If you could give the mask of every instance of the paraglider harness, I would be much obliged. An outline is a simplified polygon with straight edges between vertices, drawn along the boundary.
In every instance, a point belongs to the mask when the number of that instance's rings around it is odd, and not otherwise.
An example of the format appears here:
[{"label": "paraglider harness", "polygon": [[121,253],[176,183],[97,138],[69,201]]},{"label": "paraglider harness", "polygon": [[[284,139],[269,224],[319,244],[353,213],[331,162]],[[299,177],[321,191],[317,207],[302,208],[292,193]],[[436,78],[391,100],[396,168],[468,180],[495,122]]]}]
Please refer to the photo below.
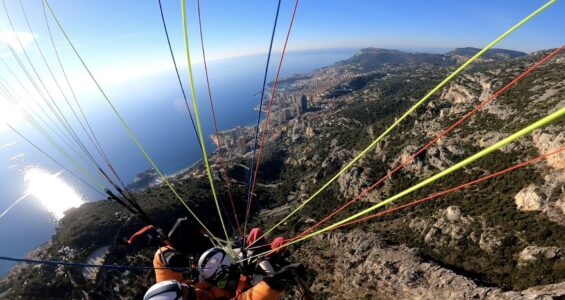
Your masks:
[{"label": "paraglider harness", "polygon": [[[159,253],[161,262],[173,271],[182,273],[184,277],[195,283],[199,281],[200,277],[197,261],[194,256],[189,254],[201,253],[206,249],[197,249],[198,245],[206,247],[207,241],[210,241],[212,245],[215,244],[212,238],[201,230],[198,234],[192,235],[189,233],[194,230],[194,226],[189,223],[187,217],[177,219],[172,229],[166,234],[159,226],[158,228],[137,202],[132,193],[128,190],[123,190],[119,187],[114,185],[115,190],[124,198],[121,198],[108,189],[104,189],[109,201],[114,201],[141,219],[146,225],[132,235],[128,240],[128,244],[132,245],[138,237],[155,232],[158,238],[166,247]],[[225,270],[220,270],[228,277],[222,282],[217,282],[217,286],[223,288],[228,280],[235,280],[238,276],[236,291],[236,296],[251,288],[257,266],[255,263],[250,263],[247,259],[247,250],[244,246],[244,240],[239,241],[241,253],[241,262],[227,266]],[[102,174],[106,176],[103,170],[101,170]],[[226,243],[228,241],[220,241]]]},{"label": "paraglider harness", "polygon": [[[209,241],[212,246],[214,241],[204,230],[198,231],[201,241],[194,241],[195,236],[191,236],[187,232],[195,231],[193,226],[186,217],[180,219],[179,217],[167,235],[161,228],[150,225],[145,226],[133,234],[128,240],[128,244],[132,245],[136,239],[144,235],[156,232],[159,239],[167,248],[159,253],[161,261],[168,267],[176,271],[182,272],[187,280],[195,283],[200,281],[200,272],[198,268],[198,254],[206,249],[195,249],[195,244],[200,244]],[[237,290],[243,292],[252,286],[250,280],[252,277],[252,270],[246,264],[235,264],[226,269],[219,270],[220,274],[232,279],[240,277],[239,281],[244,283],[239,283]],[[224,287],[226,284],[226,280],[221,280],[215,284],[219,287]]]},{"label": "paraglider harness", "polygon": [[[182,272],[185,278],[191,282],[196,283],[200,281],[200,272],[198,268],[198,257],[188,254],[195,251],[194,247],[195,241],[191,239],[189,234],[186,233],[194,229],[187,218],[178,218],[171,230],[166,235],[163,230],[153,225],[149,225],[145,226],[133,234],[128,240],[128,244],[133,244],[136,239],[141,236],[155,231],[163,244],[169,248],[159,253],[162,262],[167,266],[176,271]],[[248,250],[244,248],[242,240],[237,243],[236,248],[239,248],[241,252],[240,262],[219,270],[221,276],[226,278],[213,283],[223,289],[228,281],[234,282],[237,278],[237,285],[235,289],[235,295],[238,296],[253,287],[253,283],[254,275],[257,275],[258,264],[248,260]],[[302,295],[309,295],[309,292],[301,278],[295,278]],[[210,241],[211,244],[215,244],[212,238],[202,231],[199,231],[201,237]],[[276,264],[277,269],[285,266]]]},{"label": "paraglider harness", "polygon": [[153,225],[149,225],[145,226],[133,234],[128,240],[128,244],[132,245],[137,238],[151,233],[156,232],[159,239],[167,248],[160,252],[159,255],[162,262],[173,270],[183,273],[188,280],[197,281],[199,277],[199,272],[197,266],[197,261],[193,255],[187,255],[188,252],[184,252],[185,248],[182,247],[183,243],[186,239],[182,232],[186,226],[187,218],[178,218],[172,229],[166,235],[163,230]]}]

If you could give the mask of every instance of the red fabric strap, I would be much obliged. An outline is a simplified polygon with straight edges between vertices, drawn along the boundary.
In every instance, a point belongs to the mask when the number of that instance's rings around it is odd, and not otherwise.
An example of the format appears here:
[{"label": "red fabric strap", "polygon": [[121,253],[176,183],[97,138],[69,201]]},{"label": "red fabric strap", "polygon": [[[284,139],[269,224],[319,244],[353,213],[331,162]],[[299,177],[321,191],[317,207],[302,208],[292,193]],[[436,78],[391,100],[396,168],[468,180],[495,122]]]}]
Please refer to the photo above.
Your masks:
[{"label": "red fabric strap", "polygon": [[236,291],[236,296],[238,296],[243,293],[247,286],[247,281],[248,277],[247,276],[242,274],[240,277],[238,285]]},{"label": "red fabric strap", "polygon": [[135,240],[138,237],[142,235],[149,230],[153,228],[153,226],[151,225],[147,225],[135,233],[129,238],[128,243],[129,244],[131,245]]}]

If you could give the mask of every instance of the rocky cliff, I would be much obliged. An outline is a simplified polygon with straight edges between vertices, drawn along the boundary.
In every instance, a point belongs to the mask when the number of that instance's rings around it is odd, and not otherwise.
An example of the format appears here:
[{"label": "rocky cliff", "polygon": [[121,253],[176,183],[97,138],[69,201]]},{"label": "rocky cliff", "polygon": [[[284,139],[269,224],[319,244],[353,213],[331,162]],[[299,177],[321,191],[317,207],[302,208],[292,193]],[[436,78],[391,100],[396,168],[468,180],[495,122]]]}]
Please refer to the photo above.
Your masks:
[{"label": "rocky cliff", "polygon": [[392,245],[382,240],[378,234],[357,230],[344,233],[332,233],[319,236],[303,246],[295,253],[301,261],[310,267],[314,277],[312,287],[320,298],[329,299],[505,299],[509,300],[526,299],[560,299],[565,296],[565,283],[560,283],[534,287],[519,291],[505,291],[499,288],[482,286],[455,270],[443,267],[437,263],[423,258],[417,249],[401,245]]}]

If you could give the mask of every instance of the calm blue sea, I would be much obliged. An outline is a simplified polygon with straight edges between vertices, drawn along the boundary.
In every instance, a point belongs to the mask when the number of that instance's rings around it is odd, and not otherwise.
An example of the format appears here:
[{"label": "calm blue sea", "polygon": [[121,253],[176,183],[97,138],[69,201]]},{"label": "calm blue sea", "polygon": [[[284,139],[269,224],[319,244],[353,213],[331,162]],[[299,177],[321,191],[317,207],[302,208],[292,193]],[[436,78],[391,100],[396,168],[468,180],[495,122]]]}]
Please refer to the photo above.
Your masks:
[{"label": "calm blue sea", "polygon": [[[109,93],[116,106],[146,149],[165,173],[172,174],[190,165],[200,158],[201,154],[188,118],[182,97],[173,72],[168,72],[131,82],[124,86],[110,88]],[[221,129],[254,123],[258,115],[253,109],[259,102],[257,93],[261,88],[266,55],[211,62],[209,68],[218,124]],[[0,220],[0,256],[23,257],[26,253],[49,240],[58,224],[49,215],[32,197],[27,197]],[[151,167],[134,145],[103,99],[94,96],[85,110],[100,141],[115,167],[125,181],[129,182],[139,173]],[[25,189],[22,170],[30,166],[39,166],[55,173],[62,169],[52,163],[24,141],[7,130],[2,130],[0,134],[0,213],[21,196]],[[348,57],[355,53],[353,49],[287,53],[281,76],[310,71]],[[207,136],[213,131],[207,95],[203,79],[201,75],[196,78],[199,103],[209,152],[215,150]],[[68,163],[33,130],[20,123],[19,129],[62,162]],[[100,197],[68,174],[62,173],[65,181],[72,185],[89,201],[97,201]],[[0,276],[6,273],[13,264],[0,261]],[[274,54],[269,80],[273,79],[278,56]],[[196,65],[194,73],[203,74],[202,65]]]}]

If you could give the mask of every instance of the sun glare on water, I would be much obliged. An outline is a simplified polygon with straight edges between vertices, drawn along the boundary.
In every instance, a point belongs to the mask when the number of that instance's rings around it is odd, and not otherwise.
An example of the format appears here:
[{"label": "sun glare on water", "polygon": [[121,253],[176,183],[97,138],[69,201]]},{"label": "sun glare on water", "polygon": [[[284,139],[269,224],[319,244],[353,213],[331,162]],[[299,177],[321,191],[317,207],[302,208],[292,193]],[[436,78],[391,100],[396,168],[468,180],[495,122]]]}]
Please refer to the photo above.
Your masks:
[{"label": "sun glare on water", "polygon": [[41,206],[45,208],[55,219],[59,220],[64,216],[64,212],[71,208],[79,206],[85,202],[80,194],[59,177],[60,173],[52,174],[40,168],[35,167],[26,170],[24,174],[24,179],[27,185],[26,195],[32,196],[40,202]]}]

